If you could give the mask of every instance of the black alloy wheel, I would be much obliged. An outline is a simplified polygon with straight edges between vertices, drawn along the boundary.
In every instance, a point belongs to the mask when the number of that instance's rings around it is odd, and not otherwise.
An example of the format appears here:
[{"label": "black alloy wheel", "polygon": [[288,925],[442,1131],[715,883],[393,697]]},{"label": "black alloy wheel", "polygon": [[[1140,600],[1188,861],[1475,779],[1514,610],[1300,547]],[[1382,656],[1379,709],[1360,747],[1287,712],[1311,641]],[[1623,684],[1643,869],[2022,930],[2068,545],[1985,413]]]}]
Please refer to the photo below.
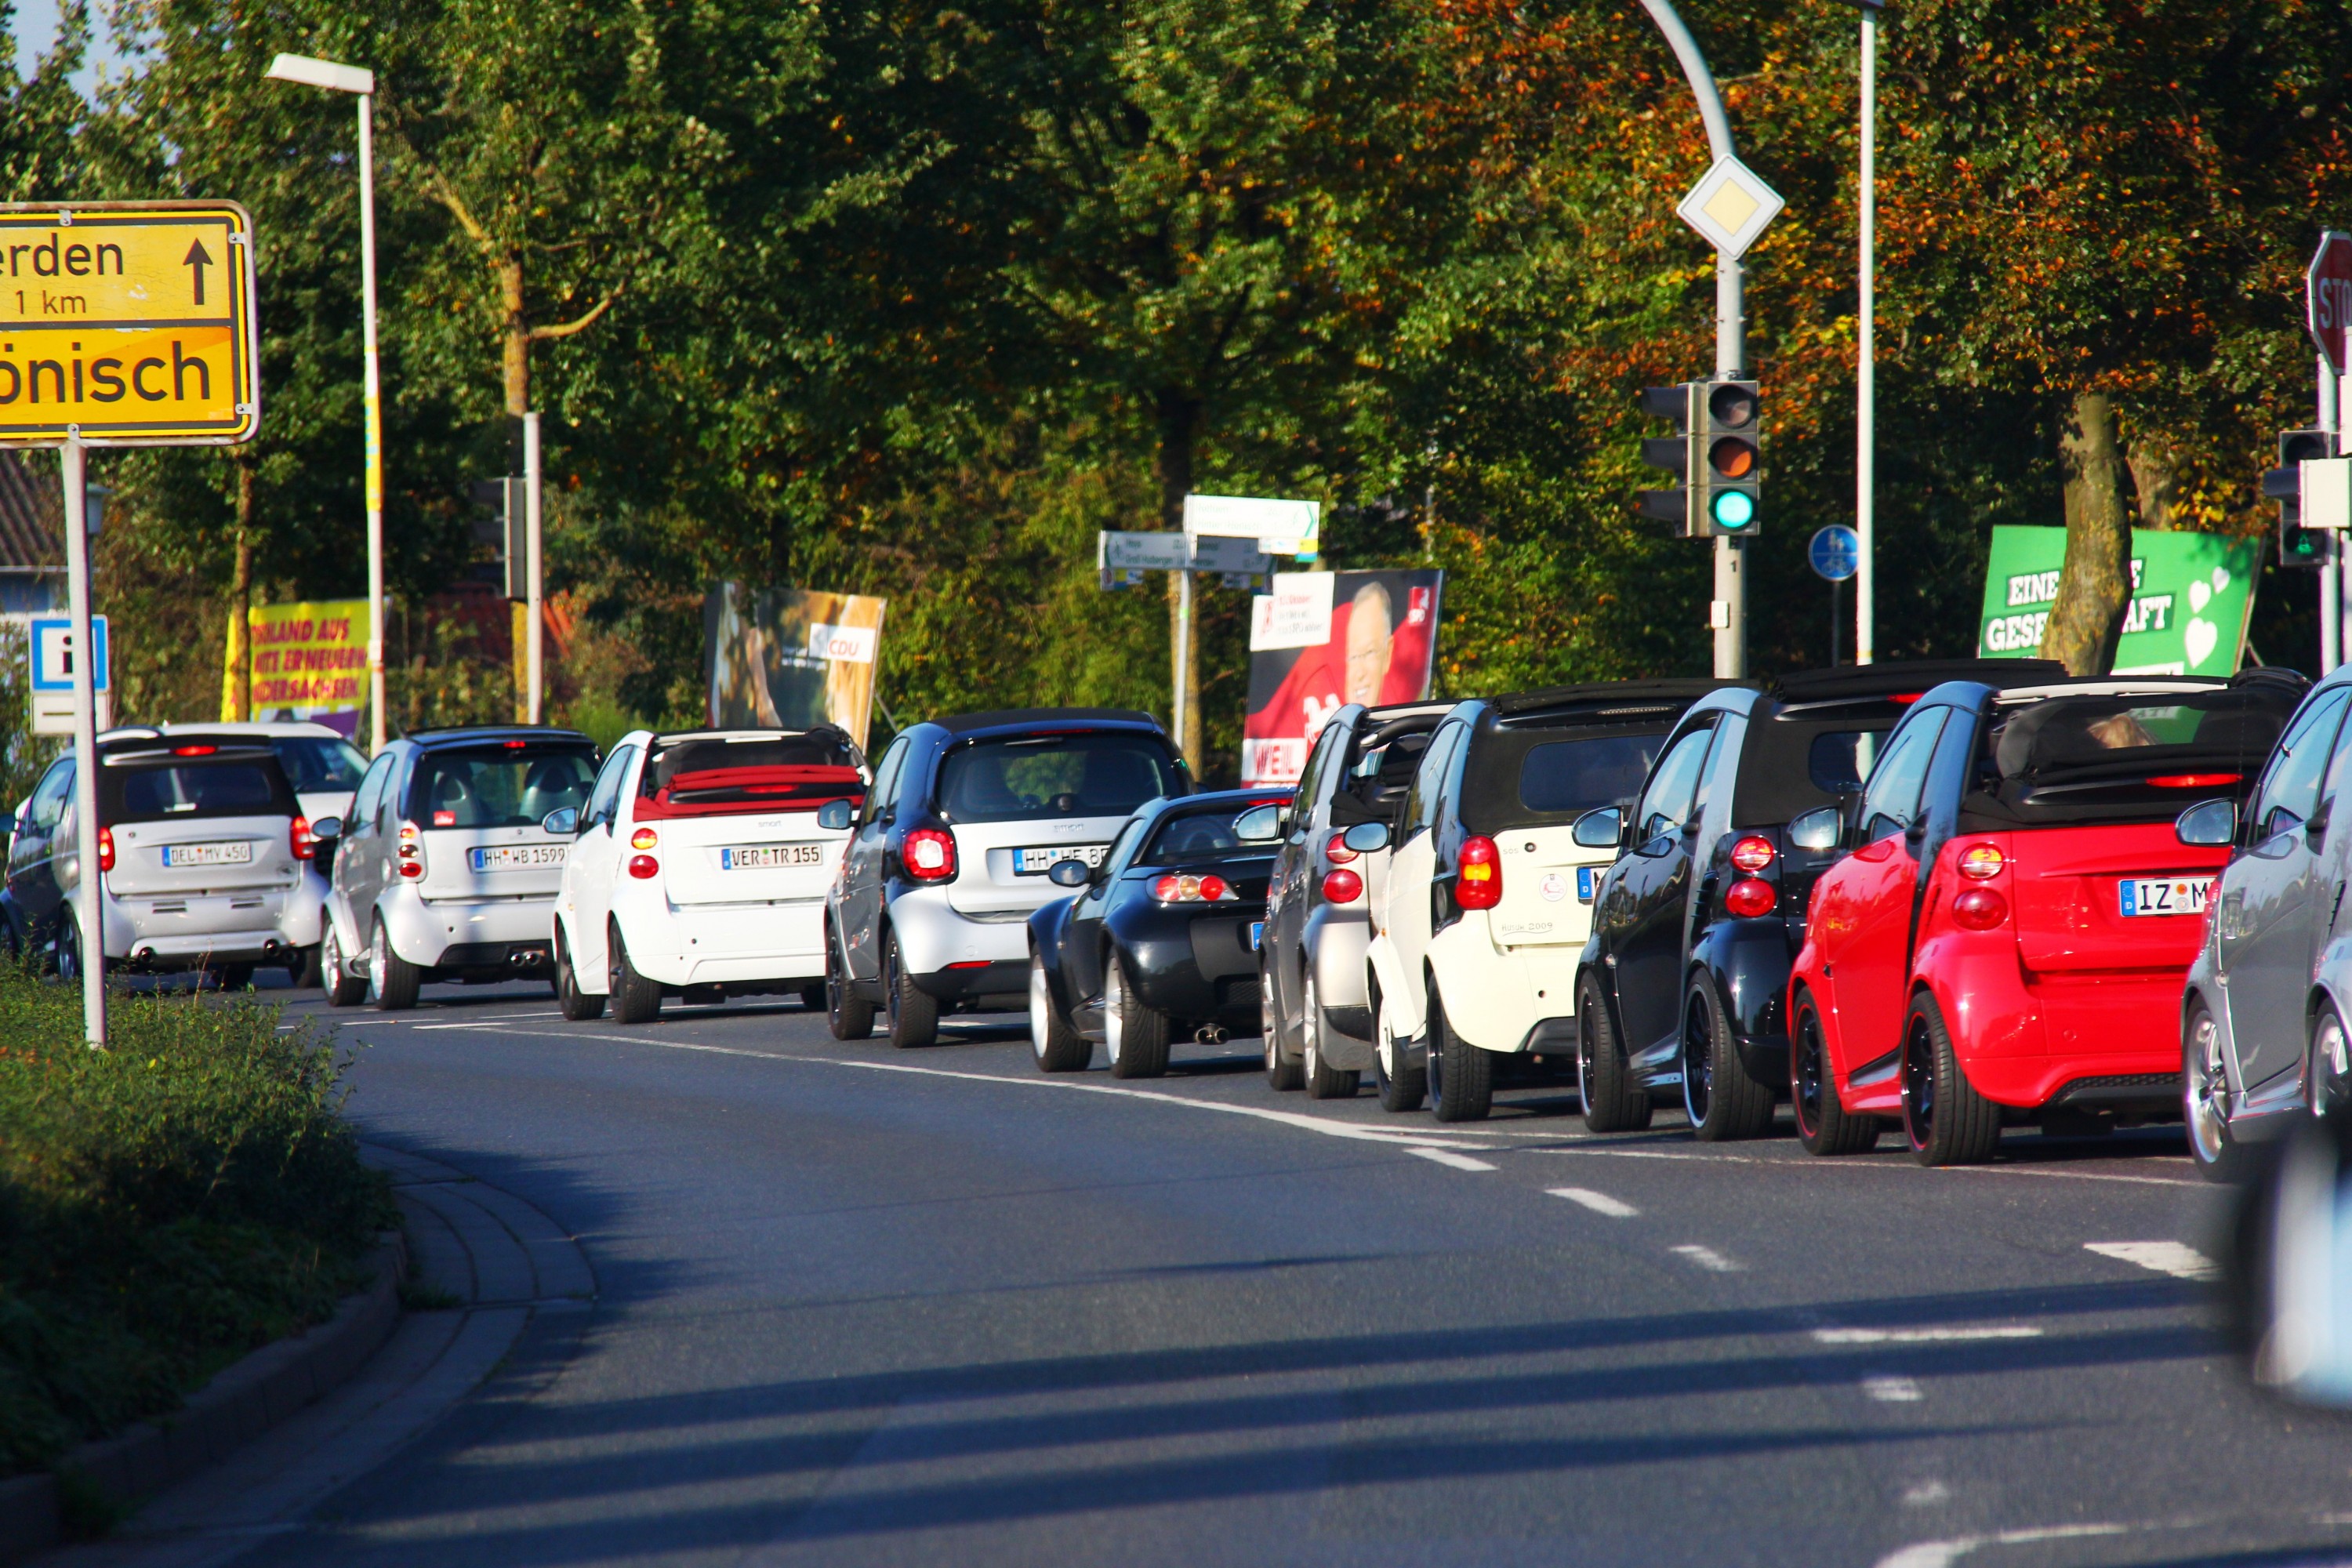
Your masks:
[{"label": "black alloy wheel", "polygon": [[1446,1018],[1441,996],[1433,980],[1428,986],[1427,1030],[1429,1042],[1427,1060],[1429,1095],[1433,1114],[1440,1122],[1457,1122],[1487,1119],[1492,1110],[1493,1056],[1460,1037]]},{"label": "black alloy wheel", "polygon": [[1965,1079],[1937,1003],[1924,992],[1916,996],[1906,1016],[1902,1066],[1903,1110],[1906,1133],[1914,1156],[1921,1164],[1932,1166],[1980,1163],[1991,1159],[2001,1131],[2000,1107],[1977,1093]]},{"label": "black alloy wheel", "polygon": [[1630,1064],[1624,1058],[1605,995],[1589,973],[1579,983],[1577,1016],[1578,1033],[1578,1081],[1585,1125],[1593,1132],[1646,1130],[1651,1123],[1654,1108],[1646,1090],[1633,1077]]},{"label": "black alloy wheel", "polygon": [[1791,1042],[1791,1104],[1801,1144],[1811,1155],[1834,1156],[1864,1152],[1874,1146],[1882,1131],[1876,1116],[1846,1113],[1835,1089],[1833,1067],[1828,1056],[1823,1025],[1809,991],[1800,991]]},{"label": "black alloy wheel", "polygon": [[1757,1138],[1770,1127],[1774,1110],[1773,1090],[1750,1078],[1739,1058],[1727,1015],[1709,977],[1704,972],[1695,976],[1685,1003],[1682,1058],[1685,1106],[1696,1138],[1706,1142]]}]

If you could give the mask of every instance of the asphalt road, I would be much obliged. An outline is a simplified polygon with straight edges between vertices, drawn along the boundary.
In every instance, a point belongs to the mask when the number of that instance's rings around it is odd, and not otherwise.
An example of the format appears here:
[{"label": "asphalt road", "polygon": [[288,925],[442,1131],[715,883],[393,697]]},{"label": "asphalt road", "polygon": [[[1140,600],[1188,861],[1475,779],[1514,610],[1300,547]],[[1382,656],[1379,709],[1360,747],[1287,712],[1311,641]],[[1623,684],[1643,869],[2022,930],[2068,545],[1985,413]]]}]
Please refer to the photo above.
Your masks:
[{"label": "asphalt road", "polygon": [[245,1561],[270,1564],[1465,1563],[2061,1564],[2352,1562],[2352,1421],[2290,1409],[2248,1389],[2197,1268],[2216,1249],[2219,1207],[2168,1131],[2061,1143],[2014,1135],[1990,1169],[1923,1172],[1888,1137],[1874,1156],[1819,1162],[1782,1136],[1721,1152],[1694,1144],[1674,1117],[1643,1135],[1588,1136],[1567,1090],[1507,1090],[1493,1121],[1467,1130],[1268,1090],[1254,1056],[1202,1047],[1155,1084],[1037,1075],[1016,1020],[959,1026],[934,1049],[838,1044],[793,1003],[669,1009],[655,1026],[565,1025],[543,990],[433,988],[413,1015],[333,1014],[358,1048],[350,1111],[372,1139],[429,1155],[522,1195],[579,1237],[598,1279],[593,1310],[544,1317],[503,1370],[433,1434]]}]

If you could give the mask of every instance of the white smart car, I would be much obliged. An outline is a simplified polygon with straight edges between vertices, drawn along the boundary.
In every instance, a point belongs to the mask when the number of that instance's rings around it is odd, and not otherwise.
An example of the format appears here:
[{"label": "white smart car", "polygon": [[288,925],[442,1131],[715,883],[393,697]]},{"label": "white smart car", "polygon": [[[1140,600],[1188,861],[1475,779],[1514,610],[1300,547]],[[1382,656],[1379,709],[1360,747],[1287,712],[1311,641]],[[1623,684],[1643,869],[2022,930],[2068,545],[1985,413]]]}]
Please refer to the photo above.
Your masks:
[{"label": "white smart car", "polygon": [[852,815],[870,782],[861,756],[845,731],[824,726],[803,732],[769,730],[630,733],[612,751],[575,820],[550,825],[577,834],[565,865],[553,925],[557,987],[567,1018],[598,1017],[610,997],[618,1021],[635,1024],[656,1016],[667,994],[713,1001],[734,995],[790,991],[813,1008],[824,1005],[824,902],[840,866]]}]

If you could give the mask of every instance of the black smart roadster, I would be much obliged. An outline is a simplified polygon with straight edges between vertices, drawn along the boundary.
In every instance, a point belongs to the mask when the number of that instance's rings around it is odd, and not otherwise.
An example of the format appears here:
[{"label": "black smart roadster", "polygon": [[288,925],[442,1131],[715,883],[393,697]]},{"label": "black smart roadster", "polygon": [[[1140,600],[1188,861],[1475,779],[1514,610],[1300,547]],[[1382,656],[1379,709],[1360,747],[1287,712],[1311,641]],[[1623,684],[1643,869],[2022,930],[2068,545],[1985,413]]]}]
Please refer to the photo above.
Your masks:
[{"label": "black smart roadster", "polygon": [[1173,1040],[1255,1034],[1260,1017],[1257,955],[1271,869],[1288,795],[1258,789],[1198,795],[1148,802],[1124,825],[1098,868],[1067,859],[1047,872],[1056,883],[1078,889],[1030,915],[1029,1006],[1034,1049],[1041,1071],[1076,1071],[1091,1066],[1096,1041],[1105,1044],[1115,1077],[1155,1077],[1165,1071]]}]

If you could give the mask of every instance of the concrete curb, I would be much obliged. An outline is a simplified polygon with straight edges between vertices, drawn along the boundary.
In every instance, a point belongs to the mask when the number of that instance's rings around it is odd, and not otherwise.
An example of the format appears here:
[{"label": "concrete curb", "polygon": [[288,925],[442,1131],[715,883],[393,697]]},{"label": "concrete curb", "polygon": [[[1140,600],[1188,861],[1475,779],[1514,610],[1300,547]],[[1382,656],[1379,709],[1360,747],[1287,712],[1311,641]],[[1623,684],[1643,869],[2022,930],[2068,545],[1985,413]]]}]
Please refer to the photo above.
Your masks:
[{"label": "concrete curb", "polygon": [[[72,1451],[58,1465],[77,1472],[110,1501],[125,1509],[225,1457],[268,1432],[352,1376],[388,1339],[401,1318],[398,1287],[407,1273],[406,1247],[399,1232],[386,1232],[373,1258],[374,1281],[365,1289],[344,1299],[330,1321],[254,1352],[221,1373],[171,1415]],[[0,1563],[15,1563],[57,1542],[61,1525],[56,1474],[43,1473],[0,1482]]]}]

